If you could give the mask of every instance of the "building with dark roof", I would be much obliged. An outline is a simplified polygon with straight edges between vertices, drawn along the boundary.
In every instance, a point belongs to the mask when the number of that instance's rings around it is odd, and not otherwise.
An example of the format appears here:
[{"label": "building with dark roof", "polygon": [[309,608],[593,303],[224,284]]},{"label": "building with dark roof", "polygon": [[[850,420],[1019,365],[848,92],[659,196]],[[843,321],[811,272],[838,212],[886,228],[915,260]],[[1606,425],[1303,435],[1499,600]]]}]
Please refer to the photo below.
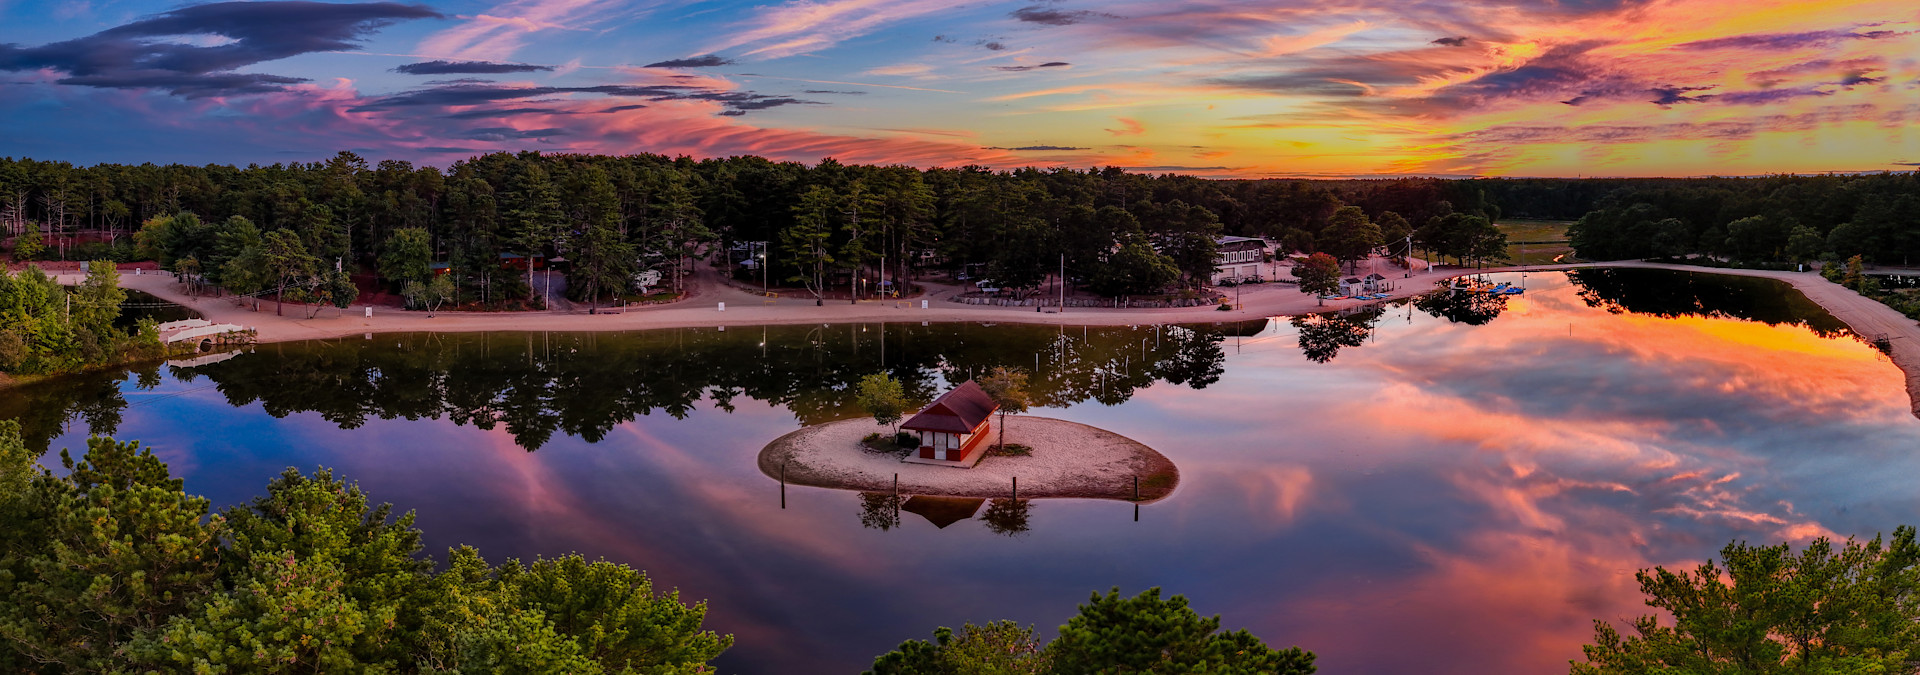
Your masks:
[{"label": "building with dark roof", "polygon": [[998,410],[998,405],[974,382],[969,380],[939,397],[900,426],[901,430],[918,434],[921,446],[904,460],[916,463],[971,467],[983,456],[988,444],[984,441],[991,430],[992,415]]}]

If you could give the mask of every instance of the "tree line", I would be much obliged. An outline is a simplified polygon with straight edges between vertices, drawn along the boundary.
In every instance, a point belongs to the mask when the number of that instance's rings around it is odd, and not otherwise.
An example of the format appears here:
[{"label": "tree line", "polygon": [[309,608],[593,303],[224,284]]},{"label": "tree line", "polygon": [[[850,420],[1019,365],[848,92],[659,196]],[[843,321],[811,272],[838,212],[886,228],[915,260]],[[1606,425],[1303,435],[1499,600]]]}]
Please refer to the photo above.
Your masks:
[{"label": "tree line", "polygon": [[[0,222],[17,258],[158,259],[168,268],[247,294],[265,290],[321,305],[349,294],[332,270],[373,273],[418,306],[447,302],[501,307],[526,304],[537,296],[527,275],[538,262],[564,260],[570,294],[592,301],[625,293],[638,272],[656,270],[670,288],[679,286],[689,260],[700,252],[742,244],[774,266],[766,276],[824,297],[828,291],[870,295],[884,281],[905,280],[928,268],[975,270],[1009,288],[1032,288],[1064,266],[1074,283],[1103,294],[1139,294],[1199,285],[1210,279],[1218,235],[1265,236],[1289,251],[1326,251],[1350,261],[1448,216],[1496,220],[1500,211],[1473,182],[1418,179],[1319,182],[1295,180],[1219,181],[1169,174],[1147,176],[1118,169],[991,169],[848,165],[827,158],[813,166],[749,156],[699,160],[646,154],[619,156],[494,153],[456,162],[445,170],[398,161],[371,162],[348,151],[322,162],[247,166],[73,165],[24,159],[0,159]],[[1430,250],[1481,258],[1437,233],[1415,243]]]},{"label": "tree line", "polygon": [[1920,253],[1920,174],[1911,172],[1862,175],[1788,176],[1631,182],[1604,195],[1568,230],[1571,243],[1581,257],[1598,260],[1699,257],[1756,265],[1791,265],[1812,261],[1838,261],[1858,255],[1868,263],[1908,264]]}]

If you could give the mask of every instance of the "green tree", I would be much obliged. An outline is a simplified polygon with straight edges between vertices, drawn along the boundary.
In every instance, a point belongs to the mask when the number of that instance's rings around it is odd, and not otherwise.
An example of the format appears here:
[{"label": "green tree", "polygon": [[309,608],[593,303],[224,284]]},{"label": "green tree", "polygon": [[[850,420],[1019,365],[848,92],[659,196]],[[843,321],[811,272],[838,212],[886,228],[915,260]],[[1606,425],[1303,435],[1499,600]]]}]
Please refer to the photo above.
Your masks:
[{"label": "green tree", "polygon": [[[1293,267],[1292,273],[1300,280],[1299,284],[1302,292],[1318,296],[1326,296],[1338,291],[1339,285],[1339,261],[1332,256],[1325,253],[1315,253]],[[1324,299],[1319,304],[1324,306]]]},{"label": "green tree", "polygon": [[1357,261],[1366,259],[1384,240],[1380,228],[1369,220],[1363,209],[1357,206],[1344,206],[1335,211],[1326,229],[1318,239],[1322,246],[1340,262],[1350,266]]},{"label": "green tree", "polygon": [[569,272],[569,283],[579,288],[581,297],[596,307],[603,292],[610,290],[617,292],[627,289],[634,277],[637,260],[635,247],[620,237],[619,233],[609,226],[599,225],[590,228],[582,238]]},{"label": "green tree", "polygon": [[880,424],[892,426],[897,431],[897,425],[902,420],[907,407],[907,402],[901,382],[886,373],[877,373],[863,377],[859,384],[857,399],[860,405]]},{"label": "green tree", "polygon": [[1819,537],[1796,555],[1789,545],[1750,546],[1742,542],[1731,543],[1720,551],[1721,562],[1709,561],[1691,571],[1641,570],[1636,576],[1647,603],[1671,619],[1645,615],[1633,620],[1626,635],[1605,620],[1595,620],[1595,643],[1582,648],[1587,662],[1572,662],[1573,675],[1620,675],[1650,673],[1709,673],[1721,675],[1767,675],[1778,673],[1911,673],[1920,637],[1920,551],[1913,527],[1900,527],[1889,540],[1848,541],[1836,549],[1832,541]]},{"label": "green tree", "polygon": [[1121,247],[1096,266],[1090,282],[1094,292],[1110,296],[1158,293],[1180,278],[1181,271],[1171,259],[1155,250],[1144,241],[1132,241]]},{"label": "green tree", "polygon": [[61,458],[67,477],[35,476],[30,460],[23,466],[18,449],[18,426],[0,427],[0,454],[8,465],[0,469],[0,481],[29,486],[25,493],[12,494],[7,531],[34,535],[30,540],[7,535],[0,561],[0,642],[15,654],[34,663],[56,665],[60,672],[115,672],[127,665],[126,643],[137,635],[157,630],[216,588],[218,523],[207,523],[208,500],[186,495],[162,462],[138,444],[91,438],[84,458],[76,461],[63,450]]},{"label": "green tree", "polygon": [[392,283],[403,288],[409,283],[427,284],[433,274],[431,239],[427,230],[419,228],[404,228],[395,231],[382,246],[378,261],[379,274]]},{"label": "green tree", "polygon": [[288,286],[316,274],[319,261],[306,252],[304,245],[297,235],[287,230],[276,230],[267,234],[259,250],[259,260],[265,278],[271,280],[276,291],[276,315],[281,315],[284,303],[284,293]]},{"label": "green tree", "polygon": [[732,638],[701,629],[707,609],[704,602],[689,605],[680,602],[678,591],[656,595],[648,576],[629,567],[604,561],[588,562],[577,554],[553,560],[539,560],[524,566],[511,560],[498,571],[499,579],[522,609],[538,611],[551,622],[559,634],[571,637],[581,646],[582,654],[614,672],[660,675],[708,672],[707,663],[732,645]]},{"label": "green tree", "polygon": [[801,197],[800,203],[793,207],[794,226],[780,232],[780,239],[783,252],[790,259],[798,262],[801,272],[788,280],[801,282],[816,298],[816,305],[823,302],[825,267],[835,261],[827,245],[832,233],[832,220],[837,198],[831,189],[819,185],[807,190]]},{"label": "green tree", "polygon": [[1808,226],[1801,224],[1794,227],[1789,235],[1786,247],[1787,255],[1792,262],[1805,262],[1821,258],[1826,246],[1826,238],[1821,236],[1819,232]]},{"label": "green tree", "polygon": [[1049,657],[1037,640],[1032,626],[1023,627],[1011,621],[995,621],[979,627],[968,622],[957,632],[945,627],[936,628],[933,642],[908,640],[894,651],[878,657],[866,675],[1042,675],[1052,672]]},{"label": "green tree", "polygon": [[14,239],[13,256],[16,261],[30,261],[36,259],[44,249],[38,226],[28,228]]},{"label": "green tree", "polygon": [[1307,675],[1315,672],[1314,655],[1297,647],[1274,650],[1246,631],[1222,632],[1219,616],[1202,618],[1190,608],[1182,595],[1162,599],[1157,586],[1129,599],[1121,597],[1117,587],[1104,596],[1095,592],[1077,615],[1059,629],[1059,636],[1046,647],[1056,673],[1117,675],[1165,675],[1188,674],[1229,675]]},{"label": "green tree", "polygon": [[998,445],[1004,447],[1006,418],[1009,413],[1022,413],[1027,410],[1031,400],[1027,387],[1028,379],[1026,374],[1003,366],[997,366],[977,382],[983,391],[997,404],[1000,417]]}]

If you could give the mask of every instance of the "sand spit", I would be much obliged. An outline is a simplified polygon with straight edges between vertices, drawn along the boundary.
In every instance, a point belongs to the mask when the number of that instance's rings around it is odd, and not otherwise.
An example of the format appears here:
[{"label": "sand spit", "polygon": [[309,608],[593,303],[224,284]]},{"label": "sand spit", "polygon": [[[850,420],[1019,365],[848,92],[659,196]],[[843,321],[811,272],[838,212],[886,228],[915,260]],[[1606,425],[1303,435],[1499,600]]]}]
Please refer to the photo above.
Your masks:
[{"label": "sand spit", "polygon": [[987,456],[971,469],[903,463],[898,455],[870,451],[860,441],[871,432],[891,436],[891,429],[864,418],[834,422],[800,429],[774,440],[760,452],[758,463],[763,473],[777,481],[784,474],[787,484],[875,492],[892,492],[896,473],[900,494],[987,498],[1010,497],[1017,476],[1020,498],[1094,498],[1133,501],[1134,477],[1139,477],[1141,503],[1157,502],[1173,492],[1179,481],[1178,470],[1167,457],[1131,439],[1087,425],[1061,420],[1021,415],[1007,417],[1006,443],[1032,447],[1031,456]]}]

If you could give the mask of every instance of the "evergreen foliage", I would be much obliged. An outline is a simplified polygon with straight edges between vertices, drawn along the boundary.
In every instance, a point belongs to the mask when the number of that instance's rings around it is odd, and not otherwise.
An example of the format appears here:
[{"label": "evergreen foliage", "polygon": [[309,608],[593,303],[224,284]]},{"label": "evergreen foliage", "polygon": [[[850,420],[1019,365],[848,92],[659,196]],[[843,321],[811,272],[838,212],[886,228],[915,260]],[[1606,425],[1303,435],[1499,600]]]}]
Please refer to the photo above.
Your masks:
[{"label": "evergreen foliage", "polygon": [[1571,663],[1573,675],[1623,675],[1649,673],[1697,673],[1723,675],[1766,675],[1780,673],[1912,673],[1920,640],[1920,550],[1912,527],[1901,527],[1889,538],[1860,542],[1850,539],[1838,547],[1823,536],[1796,553],[1789,545],[1753,546],[1738,541],[1721,549],[1719,563],[1711,560],[1692,570],[1643,569],[1636,575],[1648,606],[1661,610],[1664,616],[1642,616],[1630,621],[1627,634],[1605,620],[1595,620],[1595,643],[1582,648],[1587,661]]},{"label": "evergreen foliage", "polygon": [[95,437],[81,460],[61,452],[65,477],[39,469],[22,442],[18,422],[0,421],[0,569],[0,670],[37,673],[97,672],[618,673],[657,675],[707,672],[707,663],[730,645],[732,639],[701,629],[706,605],[683,603],[676,593],[657,593],[646,575],[625,566],[573,556],[490,567],[470,548],[450,551],[447,571],[434,572],[410,513],[398,515],[324,468],[308,476],[291,468],[269,484],[265,496],[210,517],[207,499],[187,495],[162,461],[136,444]]},{"label": "evergreen foliage", "polygon": [[1106,594],[1094,593],[1048,645],[1039,645],[1031,628],[1022,628],[1012,622],[995,622],[982,626],[965,625],[958,633],[944,627],[936,629],[934,642],[909,640],[894,651],[878,657],[868,675],[1309,675],[1317,671],[1314,655],[1297,647],[1274,650],[1246,631],[1222,632],[1219,617],[1200,617],[1179,594],[1163,599],[1158,587],[1129,598],[1121,596],[1117,588]]}]

